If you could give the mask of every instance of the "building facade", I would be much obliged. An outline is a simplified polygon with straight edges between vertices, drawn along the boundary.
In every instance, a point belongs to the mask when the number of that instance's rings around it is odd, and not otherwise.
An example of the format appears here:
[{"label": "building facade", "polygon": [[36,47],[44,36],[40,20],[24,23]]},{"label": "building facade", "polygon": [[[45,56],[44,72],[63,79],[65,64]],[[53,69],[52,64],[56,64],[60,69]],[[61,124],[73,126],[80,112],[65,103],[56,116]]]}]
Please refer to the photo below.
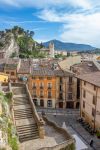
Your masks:
[{"label": "building facade", "polygon": [[81,117],[85,119],[84,120],[90,124],[93,128],[95,130],[100,128],[100,72],[94,72],[96,73],[86,74],[88,75],[79,76],[80,82],[80,93],[81,91],[80,100],[81,104],[80,111]]},{"label": "building facade", "polygon": [[36,106],[47,108],[51,107],[52,108],[79,108],[79,101],[78,103],[76,92],[77,94],[77,81],[75,77],[71,73],[60,70],[62,69],[56,70],[52,70],[45,68],[41,68],[43,69],[34,70],[33,68],[33,72],[31,76],[29,77],[28,82],[29,89],[32,96],[34,102]]}]

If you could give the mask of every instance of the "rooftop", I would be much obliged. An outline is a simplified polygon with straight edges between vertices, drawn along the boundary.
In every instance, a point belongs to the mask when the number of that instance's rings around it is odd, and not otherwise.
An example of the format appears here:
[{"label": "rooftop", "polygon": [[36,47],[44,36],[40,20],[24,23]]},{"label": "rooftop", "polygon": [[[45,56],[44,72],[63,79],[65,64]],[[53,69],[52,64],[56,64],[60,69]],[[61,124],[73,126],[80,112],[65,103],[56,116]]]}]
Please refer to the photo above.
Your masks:
[{"label": "rooftop", "polygon": [[93,61],[87,61],[77,64],[73,65],[71,68],[74,73],[79,74],[85,74],[95,72],[99,71],[98,70],[98,69],[94,63]]},{"label": "rooftop", "polygon": [[31,69],[31,60],[27,59],[21,59],[20,67],[19,68],[18,73],[22,73],[23,74],[24,73],[29,74]]},{"label": "rooftop", "polygon": [[100,87],[100,71],[96,72],[95,72],[87,74],[77,76],[77,78],[81,79],[82,80],[86,81],[96,86]]},{"label": "rooftop", "polygon": [[45,67],[43,68],[38,68],[40,67],[36,68],[33,68],[32,71],[32,75],[35,76],[54,76],[54,72],[51,70]]}]

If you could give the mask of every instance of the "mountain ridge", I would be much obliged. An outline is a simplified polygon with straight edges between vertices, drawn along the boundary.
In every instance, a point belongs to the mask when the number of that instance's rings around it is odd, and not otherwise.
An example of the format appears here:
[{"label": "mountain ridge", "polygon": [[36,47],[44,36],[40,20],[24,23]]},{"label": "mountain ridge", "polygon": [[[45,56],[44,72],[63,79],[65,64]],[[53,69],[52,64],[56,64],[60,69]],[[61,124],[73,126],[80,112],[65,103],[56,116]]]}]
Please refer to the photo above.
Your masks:
[{"label": "mountain ridge", "polygon": [[94,50],[97,48],[95,47],[94,47],[88,44],[81,44],[73,43],[63,42],[59,40],[53,39],[55,40],[51,40],[43,43],[44,46],[47,47],[48,47],[50,42],[54,43],[55,47],[55,50],[60,50],[73,51],[86,51],[91,50],[89,51]]}]

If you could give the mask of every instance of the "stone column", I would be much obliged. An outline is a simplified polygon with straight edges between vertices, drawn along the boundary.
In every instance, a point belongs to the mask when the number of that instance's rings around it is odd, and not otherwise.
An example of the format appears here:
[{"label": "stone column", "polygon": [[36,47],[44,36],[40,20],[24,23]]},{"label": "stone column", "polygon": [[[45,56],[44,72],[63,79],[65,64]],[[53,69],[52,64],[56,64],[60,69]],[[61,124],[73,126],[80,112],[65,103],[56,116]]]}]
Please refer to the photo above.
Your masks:
[{"label": "stone column", "polygon": [[45,134],[44,125],[42,125],[38,127],[39,129],[39,137],[42,139],[44,139]]}]

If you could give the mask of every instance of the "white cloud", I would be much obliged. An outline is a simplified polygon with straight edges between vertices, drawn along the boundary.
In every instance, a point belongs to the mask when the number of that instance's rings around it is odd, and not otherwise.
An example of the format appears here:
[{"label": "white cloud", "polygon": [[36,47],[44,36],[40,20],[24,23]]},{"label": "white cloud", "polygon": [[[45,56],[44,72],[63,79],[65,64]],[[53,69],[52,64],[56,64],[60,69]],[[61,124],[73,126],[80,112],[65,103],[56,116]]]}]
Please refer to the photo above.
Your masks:
[{"label": "white cloud", "polygon": [[92,3],[90,3],[94,0],[0,0],[1,5],[2,4],[5,4],[15,6],[13,5],[23,7],[27,7],[31,6],[39,8],[47,8],[52,6],[56,6],[60,7],[65,6],[63,7],[67,6],[66,7],[69,5],[75,7],[80,7],[86,9],[90,9],[92,7]]},{"label": "white cloud", "polygon": [[52,22],[61,22],[63,24],[61,30],[61,35],[59,37],[61,40],[69,42],[86,43],[99,46],[100,48],[100,45],[98,41],[100,38],[100,32],[99,34],[100,28],[100,22],[99,17],[100,19],[100,13],[88,14],[87,15],[83,13],[81,14],[70,14],[64,13],[64,14],[60,12],[60,13],[57,12],[53,10],[45,10],[41,12],[41,15],[39,15],[40,18],[47,21]]},{"label": "white cloud", "polygon": [[93,44],[100,47],[100,45],[98,41],[100,38],[100,32],[99,34],[100,28],[100,20],[97,18],[100,18],[100,13],[94,13],[96,14],[89,15],[83,16],[85,15],[71,15],[69,20],[69,24],[65,24],[63,25],[62,34],[60,36],[63,41],[73,42],[82,43],[88,43],[93,45]]},{"label": "white cloud", "polygon": [[[6,5],[18,7],[33,7],[37,8],[42,9],[37,15],[40,19],[50,22],[58,22],[62,23],[61,31],[59,37],[59,38],[64,41],[82,43],[87,43],[94,44],[100,47],[100,45],[98,41],[99,38],[100,40],[100,32],[99,34],[100,28],[100,10],[99,10],[100,6],[100,1],[96,0],[0,0],[0,5],[3,6],[6,4]],[[68,15],[67,8],[69,8],[72,7],[72,13]],[[81,8],[82,11],[84,11],[84,13],[80,13],[82,12],[80,11],[77,13],[76,14],[76,10],[81,10],[76,8]],[[25,21],[23,22],[22,20],[21,24],[25,23]],[[26,23],[30,23],[30,21],[26,21]],[[96,11],[97,7],[99,11]],[[59,8],[62,8],[60,12],[60,10]],[[64,11],[64,13],[62,13],[63,9]],[[65,9],[66,7],[66,11],[65,13]],[[16,22],[12,22],[12,24],[14,23]],[[59,11],[57,10],[58,8],[59,10]],[[76,9],[73,9],[74,8]]]}]

